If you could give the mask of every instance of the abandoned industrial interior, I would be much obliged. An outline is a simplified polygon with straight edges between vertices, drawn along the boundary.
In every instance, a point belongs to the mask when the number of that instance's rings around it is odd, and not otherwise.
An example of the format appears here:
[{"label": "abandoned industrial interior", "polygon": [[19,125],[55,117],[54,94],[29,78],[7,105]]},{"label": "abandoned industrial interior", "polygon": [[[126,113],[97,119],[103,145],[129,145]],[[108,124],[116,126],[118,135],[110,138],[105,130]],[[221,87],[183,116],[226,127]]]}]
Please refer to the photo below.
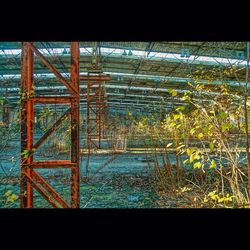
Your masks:
[{"label": "abandoned industrial interior", "polygon": [[0,42],[0,208],[198,208],[250,208],[250,180],[249,123],[250,100],[248,94],[250,42],[162,41],[138,41],[48,42],[31,41],[33,42]]}]

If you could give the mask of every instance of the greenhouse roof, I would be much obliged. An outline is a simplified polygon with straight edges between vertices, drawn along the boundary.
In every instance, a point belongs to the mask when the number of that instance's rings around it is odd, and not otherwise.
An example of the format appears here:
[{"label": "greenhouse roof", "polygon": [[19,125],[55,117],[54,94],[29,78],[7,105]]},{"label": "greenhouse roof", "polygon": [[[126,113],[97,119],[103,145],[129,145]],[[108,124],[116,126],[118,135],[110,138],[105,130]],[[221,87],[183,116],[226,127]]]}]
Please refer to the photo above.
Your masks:
[{"label": "greenhouse roof", "polygon": [[[100,48],[102,72],[111,76],[111,81],[106,82],[106,89],[109,106],[115,109],[122,107],[123,109],[140,107],[139,110],[142,110],[140,104],[144,104],[144,108],[153,108],[164,99],[166,108],[171,108],[176,105],[180,105],[182,101],[176,97],[171,96],[167,90],[173,88],[181,92],[190,90],[188,83],[193,81],[193,76],[197,70],[214,70],[218,69],[222,70],[234,68],[238,75],[230,74],[221,76],[217,75],[211,80],[204,78],[200,82],[214,86],[223,83],[225,83],[233,87],[239,87],[245,85],[246,64],[247,66],[246,53],[246,42],[162,42],[131,42],[80,42],[80,75],[86,75],[93,59],[93,49]],[[0,42],[0,95],[8,99],[13,103],[17,102],[19,98],[20,84],[21,42]],[[58,70],[67,77],[70,66],[70,42],[35,42],[35,45],[45,57],[49,59]],[[65,90],[50,71],[42,64],[40,60],[35,60],[35,77],[36,89],[38,93],[43,94],[50,93],[51,89],[61,89],[63,95]],[[85,83],[81,82],[83,90]]]}]

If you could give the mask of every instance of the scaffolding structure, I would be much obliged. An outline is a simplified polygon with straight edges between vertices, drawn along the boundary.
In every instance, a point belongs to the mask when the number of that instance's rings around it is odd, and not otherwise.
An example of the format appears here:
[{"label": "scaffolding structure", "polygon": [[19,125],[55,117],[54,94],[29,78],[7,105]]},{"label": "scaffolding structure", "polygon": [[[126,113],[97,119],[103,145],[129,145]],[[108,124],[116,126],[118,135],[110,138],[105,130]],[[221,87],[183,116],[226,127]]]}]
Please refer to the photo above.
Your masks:
[{"label": "scaffolding structure", "polygon": [[87,106],[86,117],[86,148],[87,152],[86,173],[86,177],[88,178],[89,159],[91,152],[101,148],[101,141],[105,136],[105,122],[107,114],[107,97],[105,89],[105,81],[111,80],[111,77],[107,75],[92,75],[88,74],[88,76],[81,77],[80,79],[86,82],[87,86],[86,93],[86,102]]},{"label": "scaffolding structure", "polygon": [[87,105],[86,122],[86,144],[87,150],[96,149],[101,149],[101,139],[103,139],[105,135],[105,122],[107,111],[107,97],[105,89],[105,81],[112,79],[108,76],[90,76],[90,75],[84,78],[80,78],[87,81],[86,100]]},{"label": "scaffolding structure", "polygon": [[[71,50],[70,83],[63,76],[43,55],[34,45],[32,42],[22,42],[21,83],[21,175],[20,188],[21,208],[33,208],[34,204],[33,202],[34,198],[33,191],[38,191],[43,198],[51,205],[56,208],[78,208],[80,204],[80,195],[79,191],[80,179],[80,159],[79,136],[79,115],[80,101],[79,78],[79,58],[80,54],[78,42],[71,42]],[[71,160],[35,161],[33,155],[34,153],[58,127],[69,116],[71,120]],[[70,95],[68,96],[36,96],[34,86],[34,56],[36,56],[65,86]],[[34,104],[61,104],[70,105],[70,107],[46,132],[35,144],[34,141]],[[49,169],[68,168],[71,170],[71,204],[68,204],[62,197],[36,170],[39,169]]]},{"label": "scaffolding structure", "polygon": [[[101,68],[100,49],[99,45],[93,48],[92,68],[87,68],[89,61],[86,54],[87,62],[82,62],[82,68],[87,69],[87,75],[79,77],[79,42],[71,42],[71,61],[70,66],[71,80],[69,81],[57,70],[31,42],[23,42],[22,47],[21,98],[21,207],[30,208],[34,206],[33,202],[34,196],[32,191],[37,190],[45,200],[54,207],[75,208],[79,207],[80,203],[79,185],[80,179],[80,163],[79,128],[80,124],[79,115],[80,98],[79,81],[83,81],[86,86],[86,124],[86,146],[87,158],[86,173],[88,173],[89,157],[94,151],[103,148],[103,139],[107,139],[105,124],[107,117],[108,100],[106,93],[105,82],[111,80],[110,76],[103,73]],[[137,56],[136,46],[131,53],[127,55],[125,50],[121,55],[111,52],[105,52],[103,63],[107,73],[114,76],[111,83],[106,85],[109,98],[109,106],[124,113],[131,109],[140,112],[160,112],[163,120],[166,111],[170,112],[185,102],[180,99],[189,89],[187,85],[178,83],[186,81],[186,74],[199,68],[201,62],[197,59],[197,63],[183,63],[184,58],[188,58],[190,52],[183,45],[169,45],[164,52],[158,49],[160,53],[165,53],[173,46],[173,53],[178,53],[181,47],[181,59],[174,60],[166,58],[162,60],[148,56],[155,43],[147,45],[145,56]],[[64,120],[71,118],[71,160],[39,161],[34,160],[33,154],[60,125]],[[61,86],[55,86],[54,96],[35,96],[34,85],[34,56],[55,75],[66,88],[71,96],[60,96]],[[55,112],[54,123],[38,141],[34,144],[34,129],[36,122],[34,111],[34,104],[64,104],[70,107],[61,117],[57,117],[58,113]],[[67,203],[62,197],[36,170],[41,169],[56,169],[59,168],[66,168],[71,170],[71,205]],[[216,56],[218,48],[210,52],[206,52],[205,42],[198,45],[190,45],[192,55],[198,57],[198,55],[210,56]],[[126,150],[126,131],[121,130],[124,137],[110,136],[113,142],[114,148],[120,150]],[[14,77],[9,84],[5,84],[7,96],[7,86],[13,92],[7,101],[19,98],[18,89],[13,83],[19,81],[19,77]],[[5,102],[2,109],[2,122],[8,127],[10,122],[10,111],[12,106]],[[99,171],[112,162],[117,156],[113,155],[111,159],[101,165],[93,174],[91,178]],[[39,86],[36,92],[45,93],[51,86]],[[168,88],[178,90],[178,96],[169,95]],[[67,49],[60,56],[63,65],[67,58]],[[163,101],[164,109],[158,108],[157,104]],[[217,64],[206,61],[206,67]],[[163,72],[160,68],[165,68],[168,72]],[[51,85],[53,85],[54,78],[51,77]],[[40,71],[47,73],[41,66]],[[241,81],[245,74],[241,73]],[[211,83],[212,88],[216,83]],[[159,43],[158,46],[166,46]],[[203,96],[202,92],[198,97]]]}]

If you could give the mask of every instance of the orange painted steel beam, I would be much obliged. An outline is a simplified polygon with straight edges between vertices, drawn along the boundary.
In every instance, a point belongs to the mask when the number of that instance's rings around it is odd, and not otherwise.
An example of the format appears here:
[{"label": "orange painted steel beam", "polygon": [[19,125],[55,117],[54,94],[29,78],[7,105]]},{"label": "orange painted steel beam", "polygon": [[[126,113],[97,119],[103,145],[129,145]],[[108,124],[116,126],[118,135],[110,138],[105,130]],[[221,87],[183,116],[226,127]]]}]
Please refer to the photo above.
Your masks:
[{"label": "orange painted steel beam", "polygon": [[[78,42],[71,42],[71,80],[70,85],[63,77],[43,56],[33,45],[32,43],[24,42],[22,46],[21,84],[21,179],[20,183],[21,197],[21,207],[26,208],[33,208],[33,189],[35,188],[53,207],[76,208],[80,206],[80,158],[79,135],[79,118],[80,100],[79,77],[79,56],[80,54]],[[69,115],[71,116],[71,160],[67,161],[63,160],[59,161],[33,161],[33,154],[38,147],[48,138]],[[34,72],[33,68],[34,52],[41,60],[61,81],[70,91],[71,96],[67,97],[54,96],[52,97],[34,97],[34,89],[33,76]],[[35,145],[33,141],[34,119],[34,103],[45,104],[49,103],[62,104],[70,104],[70,107],[52,126],[38,141]],[[64,200],[39,174],[35,172],[34,168],[71,168],[71,205],[69,205]],[[28,154],[23,153],[28,150]]]},{"label": "orange painted steel beam", "polygon": [[63,207],[65,208],[69,208],[69,206],[59,194],[44,180],[37,172],[33,171],[32,170],[32,175],[31,175],[33,180],[34,180],[42,186],[54,199],[55,200]]},{"label": "orange painted steel beam", "polygon": [[72,97],[62,97],[54,96],[56,97],[44,96],[39,97],[41,96],[37,97],[33,97],[31,100],[36,103],[49,104],[53,104],[57,103],[62,104],[70,104],[71,102]]},{"label": "orange painted steel beam", "polygon": [[33,161],[33,163],[29,165],[33,168],[68,168],[75,167],[76,165],[76,163],[72,163],[71,161],[65,160],[59,160],[55,161]]},{"label": "orange painted steel beam", "polygon": [[[80,131],[80,95],[71,100],[71,111],[72,109],[71,116],[71,162],[77,164],[74,166],[72,166],[71,177],[71,208],[78,208],[80,205],[80,139],[79,135]],[[79,95],[80,91],[80,81],[79,77],[80,73],[79,68],[79,61],[80,53],[79,42],[71,43],[71,84]]]},{"label": "orange painted steel beam", "polygon": [[86,176],[88,179],[89,160],[92,148],[97,149],[101,149],[101,140],[104,136],[105,127],[104,123],[106,112],[107,105],[106,104],[105,86],[104,84],[106,80],[111,80],[110,76],[87,76],[80,78],[87,81],[86,100],[87,107],[86,120],[87,125],[86,134],[86,147],[87,151],[86,170]]},{"label": "orange painted steel beam", "polygon": [[26,176],[30,177],[32,170],[28,168],[25,164],[31,164],[33,160],[32,156],[25,157],[24,154],[25,150],[31,151],[33,144],[33,130],[34,110],[33,103],[30,99],[33,93],[33,66],[34,56],[31,49],[31,43],[24,42],[22,51],[21,72],[21,172],[20,177],[21,181],[20,186],[21,208],[29,208],[33,207],[33,189],[30,183],[26,181]]},{"label": "orange painted steel beam", "polygon": [[40,186],[36,183],[35,182],[31,177],[27,176],[26,175],[27,180],[32,186],[34,188],[46,199],[44,200],[47,200],[49,204],[50,204],[55,208],[59,208],[58,204],[52,199],[51,198]]}]

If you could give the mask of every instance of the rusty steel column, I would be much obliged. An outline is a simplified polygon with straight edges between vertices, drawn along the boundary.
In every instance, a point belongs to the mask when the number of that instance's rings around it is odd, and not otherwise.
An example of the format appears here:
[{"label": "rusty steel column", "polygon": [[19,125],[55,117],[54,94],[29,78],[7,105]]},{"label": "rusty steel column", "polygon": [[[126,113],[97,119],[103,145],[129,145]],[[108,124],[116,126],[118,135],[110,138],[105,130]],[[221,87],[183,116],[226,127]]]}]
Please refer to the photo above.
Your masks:
[{"label": "rusty steel column", "polygon": [[89,161],[92,149],[96,150],[97,149],[101,149],[101,140],[104,136],[105,132],[104,133],[105,128],[104,125],[107,105],[106,104],[107,102],[105,92],[105,81],[111,80],[110,76],[106,75],[97,75],[99,76],[93,75],[93,76],[90,75],[86,76],[81,76],[81,80],[87,80],[86,99],[87,108],[86,115],[86,149],[87,153],[86,166],[85,170],[87,180],[88,179],[89,165]]},{"label": "rusty steel column", "polygon": [[[80,146],[79,142],[80,120],[79,114],[80,106],[80,96],[72,98],[71,104],[71,162],[76,164],[72,167],[71,178],[71,207],[76,208],[80,206]],[[78,93],[80,93],[79,76],[80,76],[79,67],[79,59],[80,53],[79,46],[79,42],[72,42],[71,45],[71,84]]]},{"label": "rusty steel column", "polygon": [[[80,95],[79,84],[79,42],[71,42],[71,78],[69,83],[62,75],[43,55],[32,43],[24,42],[22,46],[21,84],[21,171],[20,190],[21,204],[22,208],[33,208],[33,188],[54,208],[78,208],[80,205],[80,171],[79,122]],[[60,125],[69,115],[71,118],[71,160],[34,161],[33,156],[34,152],[39,148]],[[69,96],[62,97],[60,96],[35,96],[33,84],[34,53],[38,57],[45,66],[49,68],[60,81],[66,86]],[[58,119],[54,123],[36,143],[33,142],[34,130],[34,103],[43,104],[61,104],[70,105],[70,108]],[[35,169],[45,169],[69,168],[71,171],[71,204],[68,204],[60,195]]]},{"label": "rusty steel column", "polygon": [[87,151],[89,152],[92,148],[96,149],[100,149],[101,147],[101,138],[102,140],[104,133],[105,135],[104,128],[105,130],[104,124],[107,105],[106,104],[106,100],[104,82],[102,79],[106,79],[106,77],[102,78],[102,77],[98,78],[101,80],[96,79],[95,78],[97,77],[93,77],[95,80],[91,81],[92,77],[90,76],[89,75],[87,82],[86,100],[87,102],[87,115],[86,119],[87,133],[86,138],[87,136]]},{"label": "rusty steel column", "polygon": [[2,114],[2,120],[5,128],[8,128],[9,127],[10,117],[10,110],[8,105],[4,103],[3,105]]},{"label": "rusty steel column", "polygon": [[33,64],[34,56],[29,43],[23,41],[22,48],[21,76],[21,173],[20,177],[21,179],[20,184],[21,208],[29,208],[33,207],[33,189],[31,185],[27,180],[27,176],[31,178],[32,171],[29,167],[33,160],[33,156],[29,154],[32,150],[33,146],[33,132],[34,110],[32,98],[34,93],[33,84]]},{"label": "rusty steel column", "polygon": [[101,141],[102,133],[101,128],[102,130],[101,123],[102,125],[101,115],[102,105],[103,101],[101,97],[102,91],[102,86],[100,81],[97,86],[96,95],[97,99],[96,97],[96,135],[98,142],[98,147],[100,150],[101,146]]}]

